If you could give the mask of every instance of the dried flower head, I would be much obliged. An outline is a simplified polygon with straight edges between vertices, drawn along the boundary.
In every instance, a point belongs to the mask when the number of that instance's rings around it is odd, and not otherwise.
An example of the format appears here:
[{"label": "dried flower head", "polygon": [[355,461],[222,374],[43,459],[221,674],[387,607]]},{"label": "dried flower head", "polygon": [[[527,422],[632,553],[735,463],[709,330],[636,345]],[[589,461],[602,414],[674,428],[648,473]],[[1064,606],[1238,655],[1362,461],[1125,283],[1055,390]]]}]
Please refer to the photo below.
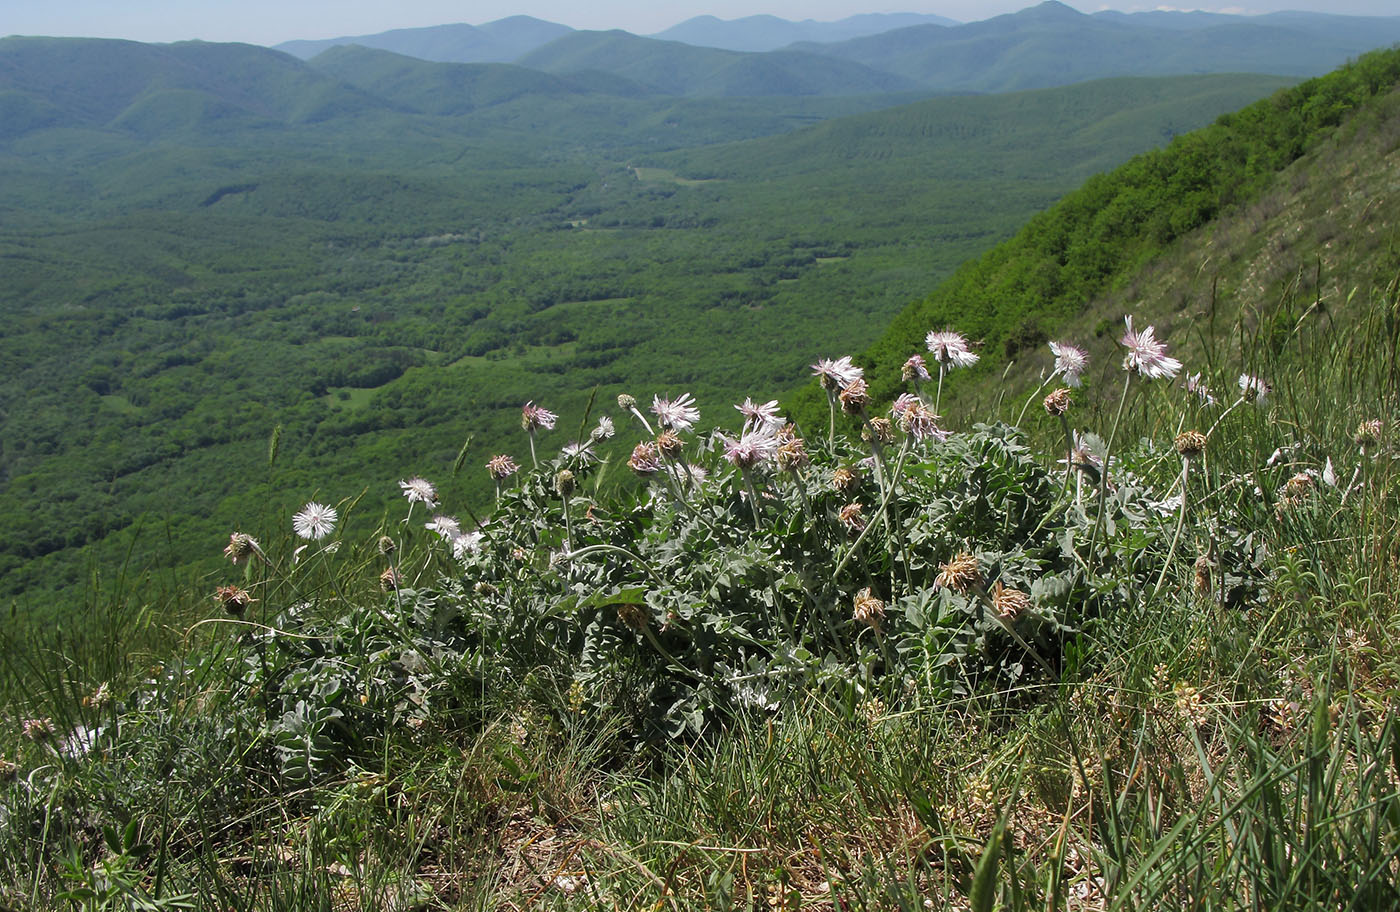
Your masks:
[{"label": "dried flower head", "polygon": [[663,430],[656,438],[656,447],[661,454],[668,458],[674,458],[680,455],[683,449],[683,440],[672,430]]},{"label": "dried flower head", "polygon": [[1271,390],[1270,386],[1263,380],[1248,374],[1241,374],[1238,380],[1238,384],[1241,391],[1241,397],[1245,402],[1254,403],[1262,406],[1267,404],[1267,400]]},{"label": "dried flower head", "polygon": [[33,742],[42,742],[51,738],[55,732],[54,724],[49,717],[25,719],[21,723],[22,735]]},{"label": "dried flower head", "polygon": [[230,534],[229,544],[224,548],[224,553],[234,565],[240,565],[252,555],[261,553],[258,543],[252,536],[239,532]]},{"label": "dried flower head", "polygon": [[1192,459],[1202,455],[1208,443],[1206,436],[1198,430],[1188,430],[1177,435],[1174,441],[1175,450],[1185,459]]},{"label": "dried flower head", "polygon": [[509,455],[501,454],[492,457],[486,464],[489,476],[496,482],[501,482],[517,472],[520,468]]},{"label": "dried flower head", "polygon": [[1079,387],[1081,383],[1081,376],[1087,368],[1088,362],[1088,355],[1086,351],[1071,344],[1051,341],[1048,345],[1056,359],[1053,373],[1062,375],[1066,384],[1071,387]]},{"label": "dried flower head", "polygon": [[1167,356],[1166,344],[1156,339],[1154,327],[1150,326],[1140,332],[1135,332],[1132,325],[1132,316],[1125,317],[1126,331],[1120,341],[1127,350],[1123,366],[1126,371],[1139,374],[1148,379],[1174,378],[1183,365],[1179,360]]},{"label": "dried flower head", "polygon": [[1203,726],[1208,719],[1208,710],[1198,690],[1194,687],[1184,682],[1177,682],[1173,688],[1176,710],[1183,720],[1195,726]]},{"label": "dried flower head", "polygon": [[637,402],[636,398],[628,394],[624,393],[618,395],[617,402],[619,409],[623,411],[629,412],[637,408]]},{"label": "dried flower head", "polygon": [[339,513],[332,507],[312,502],[292,517],[293,529],[299,537],[309,540],[319,540],[333,531]]},{"label": "dried flower head", "polygon": [[8,781],[16,776],[18,768],[16,764],[0,756],[0,781]]},{"label": "dried flower head", "polygon": [[857,592],[853,601],[853,618],[858,622],[874,630],[879,630],[885,614],[885,603],[880,599],[872,595],[870,587],[866,587]]},{"label": "dried flower head", "polygon": [[379,583],[381,591],[386,592],[390,592],[399,588],[400,576],[399,572],[393,567],[388,567],[379,575]]},{"label": "dried flower head", "polygon": [[993,608],[1001,619],[1008,622],[1013,621],[1033,608],[1032,598],[1025,592],[1005,587],[999,580],[993,585],[992,600]]},{"label": "dried flower head", "polygon": [[91,693],[85,696],[82,701],[83,705],[90,708],[99,709],[107,705],[111,699],[111,693],[109,683],[104,681]]},{"label": "dried flower head", "polygon": [[812,373],[819,378],[821,386],[829,392],[839,391],[854,381],[863,378],[863,369],[852,364],[851,356],[843,356],[836,360],[822,359],[812,366]]},{"label": "dried flower head", "polygon": [[377,542],[377,547],[381,555],[388,556],[393,554],[397,549],[397,545],[393,538],[387,535],[381,535]]},{"label": "dried flower head", "polygon": [[656,445],[648,440],[636,445],[628,463],[634,472],[640,475],[651,475],[661,471],[662,465]]},{"label": "dried flower head", "polygon": [[687,392],[672,400],[654,396],[651,410],[656,416],[659,424],[663,429],[680,430],[690,430],[700,417],[698,409],[694,407],[693,397]]},{"label": "dried flower head", "polygon": [[838,520],[850,534],[858,534],[866,528],[866,522],[863,505],[859,502],[850,502],[841,507],[838,516]]},{"label": "dried flower head", "polygon": [[926,347],[940,365],[947,364],[950,368],[959,367],[968,367],[979,361],[979,356],[972,352],[969,343],[963,335],[954,331],[930,331],[926,337]]},{"label": "dried flower head", "polygon": [[648,628],[650,619],[649,613],[643,605],[635,603],[625,603],[617,606],[617,614],[620,621],[633,630],[641,632]]},{"label": "dried flower head", "polygon": [[832,486],[838,493],[848,494],[860,485],[861,478],[858,472],[851,468],[842,466],[834,470],[832,474]]},{"label": "dried flower head", "polygon": [[1283,498],[1296,501],[1306,497],[1315,489],[1314,479],[1307,472],[1301,472],[1292,476],[1284,486],[1283,491]]},{"label": "dried flower head", "polygon": [[1383,423],[1378,418],[1360,422],[1354,434],[1354,442],[1357,446],[1362,447],[1379,445],[1382,439],[1383,429]]},{"label": "dried flower head", "polygon": [[942,565],[936,580],[937,584],[961,594],[983,587],[979,562],[975,555],[968,552],[961,552],[948,562]]},{"label": "dried flower head", "polygon": [[548,430],[553,429],[558,418],[557,414],[550,411],[529,401],[522,408],[521,427],[529,433],[541,428]]},{"label": "dried flower head", "polygon": [[894,427],[890,420],[882,417],[870,418],[862,432],[863,439],[875,441],[882,445],[891,445],[895,442]]},{"label": "dried flower head", "polygon": [[1058,417],[1067,413],[1072,401],[1071,391],[1067,388],[1060,388],[1053,391],[1044,398],[1043,405],[1047,414],[1053,417]]},{"label": "dried flower head", "polygon": [[807,453],[804,440],[796,435],[796,431],[789,425],[784,425],[780,430],[778,436],[779,441],[777,450],[775,454],[775,460],[780,470],[785,471],[795,471],[809,463],[809,457]]},{"label": "dried flower head", "polygon": [[429,509],[435,508],[438,504],[436,490],[433,484],[420,477],[414,477],[407,480],[401,480],[399,483],[403,493],[410,503],[422,503]]},{"label": "dried flower head", "polygon": [[1212,590],[1212,581],[1213,563],[1208,553],[1200,553],[1194,563],[1194,583],[1197,594],[1203,596],[1209,595]]},{"label": "dried flower head", "polygon": [[904,382],[917,381],[926,381],[931,379],[925,360],[921,355],[915,354],[906,360],[902,366],[901,377]]},{"label": "dried flower head", "polygon": [[869,398],[867,384],[862,378],[856,378],[844,387],[839,394],[839,400],[843,410],[849,414],[856,415],[861,414],[869,403]]},{"label": "dried flower head", "polygon": [[576,488],[576,479],[574,474],[571,470],[563,469],[556,473],[554,480],[554,489],[559,496],[566,499],[571,496]]},{"label": "dried flower head", "polygon": [[216,587],[214,598],[227,613],[237,616],[242,615],[249,606],[255,600],[249,592],[234,585]]}]

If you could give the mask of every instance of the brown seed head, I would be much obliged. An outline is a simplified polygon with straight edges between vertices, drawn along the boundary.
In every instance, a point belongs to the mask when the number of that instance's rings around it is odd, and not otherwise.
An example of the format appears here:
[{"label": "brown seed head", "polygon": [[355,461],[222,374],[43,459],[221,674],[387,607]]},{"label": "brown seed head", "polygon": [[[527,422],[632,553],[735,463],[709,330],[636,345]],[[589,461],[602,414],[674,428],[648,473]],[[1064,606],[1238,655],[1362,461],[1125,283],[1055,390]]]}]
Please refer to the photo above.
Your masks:
[{"label": "brown seed head", "polygon": [[843,410],[849,414],[855,415],[862,414],[869,402],[867,383],[861,378],[855,378],[840,392],[839,397]]},{"label": "brown seed head", "polygon": [[231,533],[229,544],[224,548],[224,554],[230,559],[233,564],[238,565],[242,563],[255,553],[259,553],[258,544],[251,536],[240,532]]},{"label": "brown seed head", "polygon": [[566,499],[571,496],[576,488],[576,479],[574,473],[570,470],[564,469],[555,474],[554,481],[554,488],[560,497]]},{"label": "brown seed head", "polygon": [[236,585],[216,587],[215,599],[226,612],[233,615],[241,615],[255,599],[246,591]]},{"label": "brown seed head", "polygon": [[1174,443],[1176,451],[1185,459],[1192,459],[1201,455],[1205,449],[1208,441],[1204,434],[1196,430],[1187,430],[1176,436]]},{"label": "brown seed head", "polygon": [[46,717],[42,718],[24,719],[21,724],[23,736],[35,742],[45,741],[53,736],[55,730],[52,720]]},{"label": "brown seed head", "polygon": [[838,518],[841,524],[852,534],[857,534],[865,529],[866,524],[863,505],[858,502],[851,502],[846,504],[840,509]]},{"label": "brown seed head", "polygon": [[661,432],[656,439],[656,446],[660,453],[668,458],[674,458],[680,454],[683,448],[683,443],[680,437],[673,431],[668,429]]},{"label": "brown seed head", "polygon": [[776,463],[781,471],[794,471],[808,464],[810,460],[805,447],[805,441],[797,435],[790,425],[786,425],[778,432],[781,441],[775,455]]},{"label": "brown seed head", "polygon": [[617,606],[618,618],[626,625],[634,630],[641,632],[648,628],[650,619],[648,611],[641,604],[627,603]]},{"label": "brown seed head", "polygon": [[832,472],[832,487],[839,493],[848,494],[859,486],[861,480],[859,474],[854,470],[848,467],[839,467]]},{"label": "brown seed head", "polygon": [[1212,574],[1213,564],[1208,554],[1202,553],[1196,559],[1194,564],[1195,578],[1195,589],[1198,594],[1204,596],[1210,594],[1212,587]]},{"label": "brown seed head", "polygon": [[1377,418],[1359,423],[1354,435],[1354,441],[1356,445],[1361,447],[1378,445],[1382,440],[1383,426],[1382,421]]},{"label": "brown seed head", "polygon": [[882,445],[893,445],[895,439],[893,423],[889,419],[881,417],[877,417],[869,420],[867,427],[862,432],[863,438],[867,440],[873,439]]},{"label": "brown seed head", "polygon": [[965,594],[972,590],[982,586],[980,567],[976,556],[967,552],[961,552],[946,564],[942,565],[936,580],[937,584],[961,594]]},{"label": "brown seed head", "polygon": [[1046,413],[1053,417],[1063,416],[1068,410],[1072,401],[1071,391],[1067,388],[1061,388],[1053,391],[1044,398],[1043,403]]},{"label": "brown seed head", "polygon": [[1023,591],[1007,588],[999,581],[994,584],[992,596],[993,608],[1001,619],[1005,621],[1013,621],[1023,614],[1032,609],[1033,603],[1029,595]]},{"label": "brown seed head", "polygon": [[885,605],[883,601],[872,595],[870,588],[866,587],[856,593],[853,604],[853,618],[871,629],[878,630],[885,615]]},{"label": "brown seed head", "polygon": [[380,587],[383,592],[390,592],[399,588],[400,576],[397,570],[393,567],[388,567],[380,574],[379,579]]}]

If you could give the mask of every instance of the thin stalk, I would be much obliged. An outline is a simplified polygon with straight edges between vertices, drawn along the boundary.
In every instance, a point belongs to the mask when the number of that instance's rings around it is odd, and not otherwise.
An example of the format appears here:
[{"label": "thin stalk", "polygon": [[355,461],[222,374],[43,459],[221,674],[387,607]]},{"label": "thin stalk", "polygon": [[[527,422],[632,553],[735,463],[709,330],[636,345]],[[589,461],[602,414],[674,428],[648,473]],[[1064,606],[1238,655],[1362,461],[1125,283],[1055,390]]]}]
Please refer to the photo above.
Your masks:
[{"label": "thin stalk", "polygon": [[1045,378],[1032,394],[1028,397],[1021,410],[1015,423],[1015,427],[1020,427],[1027,411],[1032,403],[1056,375],[1053,371],[1050,375]]},{"label": "thin stalk", "polygon": [[1182,500],[1174,533],[1169,547],[1163,560],[1161,570],[1149,598],[1155,598],[1161,588],[1168,569],[1173,561],[1175,553],[1184,525],[1187,512],[1188,482],[1191,463],[1191,459],[1183,455],[1182,462],[1182,470],[1180,478]]},{"label": "thin stalk", "polygon": [[1100,530],[1104,525],[1107,487],[1113,447],[1124,410],[1133,375],[1130,371],[1125,376],[1125,380],[1117,411],[1105,451],[1099,484],[1098,509],[1096,520],[1090,539],[1089,560],[1093,560]]}]

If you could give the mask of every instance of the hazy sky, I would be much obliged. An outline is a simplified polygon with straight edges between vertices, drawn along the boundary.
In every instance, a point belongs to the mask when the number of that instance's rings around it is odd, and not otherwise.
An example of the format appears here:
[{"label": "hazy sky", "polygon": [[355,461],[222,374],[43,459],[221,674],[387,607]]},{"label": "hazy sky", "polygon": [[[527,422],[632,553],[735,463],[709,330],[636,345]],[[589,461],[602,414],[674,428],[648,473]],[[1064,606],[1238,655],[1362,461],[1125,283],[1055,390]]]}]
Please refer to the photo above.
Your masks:
[{"label": "hazy sky", "polygon": [[[400,0],[392,3],[381,0],[0,0],[0,35],[12,34],[127,38],[144,41],[195,39],[273,44],[295,38],[321,38],[374,33],[390,29],[462,22],[479,24],[519,13],[584,29],[622,28],[640,34],[654,33],[696,15],[711,14],[726,20],[763,12],[789,19],[835,20],[854,13],[907,11],[938,14],[962,21],[978,20],[1034,5],[1034,0],[916,0],[884,6],[864,5],[857,0],[680,0],[664,3],[635,0],[600,0],[582,4],[574,0]],[[1070,5],[1086,13],[1108,8],[1135,11],[1157,8],[1196,8],[1235,13],[1258,13],[1289,9],[1309,9],[1340,14],[1393,16],[1400,13],[1396,0],[1256,0],[1168,4],[1074,0]]]}]

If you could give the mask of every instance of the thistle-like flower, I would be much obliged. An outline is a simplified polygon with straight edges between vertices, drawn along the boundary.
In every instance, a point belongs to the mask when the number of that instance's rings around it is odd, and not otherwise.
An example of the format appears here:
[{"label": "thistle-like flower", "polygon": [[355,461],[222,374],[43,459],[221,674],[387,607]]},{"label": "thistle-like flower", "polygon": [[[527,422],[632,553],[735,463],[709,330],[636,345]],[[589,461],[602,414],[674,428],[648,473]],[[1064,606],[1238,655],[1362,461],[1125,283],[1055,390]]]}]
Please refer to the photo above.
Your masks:
[{"label": "thistle-like flower", "polygon": [[1183,387],[1188,393],[1196,395],[1202,405],[1207,406],[1214,406],[1217,401],[1209,387],[1202,378],[1202,374],[1196,373],[1186,377]]},{"label": "thistle-like flower", "polygon": [[586,465],[595,462],[598,458],[593,450],[591,441],[585,442],[574,441],[567,444],[562,448],[561,452],[564,457]]},{"label": "thistle-like flower", "polygon": [[1196,430],[1187,430],[1176,436],[1174,443],[1176,451],[1185,459],[1194,459],[1204,452],[1208,441],[1204,434]]},{"label": "thistle-like flower", "polygon": [[843,466],[834,470],[832,474],[832,486],[838,493],[847,494],[859,486],[861,480],[860,476],[855,470]]},{"label": "thistle-like flower", "polygon": [[1059,388],[1046,396],[1043,401],[1043,405],[1047,414],[1053,417],[1058,417],[1066,414],[1072,402],[1072,394],[1068,388]]},{"label": "thistle-like flower", "polygon": [[438,505],[436,489],[432,483],[420,477],[414,477],[405,481],[401,479],[399,483],[404,495],[410,503],[423,503],[427,509],[433,509]]},{"label": "thistle-like flower", "polygon": [[614,423],[610,417],[606,416],[601,416],[596,427],[590,433],[590,439],[595,442],[602,440],[611,439],[615,433]]},{"label": "thistle-like flower", "polygon": [[629,412],[637,408],[637,399],[629,394],[623,393],[617,396],[617,402],[619,409],[625,412]]},{"label": "thistle-like flower", "polygon": [[766,460],[772,459],[776,455],[779,445],[779,440],[775,431],[767,427],[748,430],[736,439],[721,437],[725,447],[724,458],[737,468],[746,471]]},{"label": "thistle-like flower", "polygon": [[938,426],[936,415],[920,400],[915,397],[912,402],[907,402],[894,414],[901,430],[917,442],[932,439],[941,441],[948,439],[949,433]]},{"label": "thistle-like flower", "polygon": [[224,553],[234,565],[240,565],[253,554],[261,554],[260,548],[257,542],[252,536],[239,532],[231,533],[229,544],[224,548]]},{"label": "thistle-like flower", "polygon": [[931,379],[925,360],[921,355],[915,354],[906,360],[902,366],[901,377],[904,382],[917,381],[926,381]]},{"label": "thistle-like flower", "polygon": [[217,586],[214,598],[227,613],[240,617],[255,599],[246,591],[237,586]]},{"label": "thistle-like flower", "polygon": [[961,552],[948,562],[942,565],[936,579],[937,584],[960,594],[965,594],[982,586],[982,580],[979,563],[975,555],[968,552]]},{"label": "thistle-like flower", "polygon": [[949,368],[962,367],[970,367],[979,360],[979,356],[972,352],[968,342],[962,334],[954,331],[930,331],[926,337],[926,347],[940,365],[946,364]]},{"label": "thistle-like flower", "polygon": [[521,429],[532,432],[540,428],[548,430],[554,429],[558,416],[554,413],[536,405],[531,401],[522,406]]},{"label": "thistle-like flower", "polygon": [[656,445],[648,440],[636,445],[628,463],[634,472],[640,475],[654,475],[662,469],[662,463]]},{"label": "thistle-like flower", "polygon": [[450,540],[460,534],[460,522],[455,518],[444,515],[436,515],[432,520],[425,524],[425,528],[436,533],[444,540]]},{"label": "thistle-like flower", "polygon": [[1383,431],[1383,422],[1379,418],[1360,422],[1354,434],[1354,444],[1362,448],[1379,445],[1382,439]]},{"label": "thistle-like flower", "polygon": [[557,494],[562,498],[567,500],[576,489],[576,479],[574,473],[570,470],[566,469],[562,469],[554,476],[554,488]]},{"label": "thistle-like flower", "polygon": [[838,515],[838,520],[846,529],[852,535],[858,534],[865,529],[867,523],[864,514],[864,506],[859,502],[851,502],[842,506]]},{"label": "thistle-like flower", "polygon": [[491,478],[497,482],[503,481],[518,471],[519,467],[508,454],[501,454],[492,457],[485,465]]},{"label": "thistle-like flower", "polygon": [[852,364],[850,356],[843,356],[835,360],[823,359],[811,366],[813,375],[818,377],[823,388],[829,391],[838,391],[863,377],[863,369]]},{"label": "thistle-like flower", "polygon": [[1139,333],[1133,330],[1131,315],[1125,317],[1126,331],[1120,342],[1128,350],[1124,360],[1124,369],[1132,373],[1137,373],[1148,379],[1174,378],[1182,367],[1182,362],[1166,355],[1166,343],[1156,340],[1154,327],[1149,326]]},{"label": "thistle-like flower", "polygon": [[1055,366],[1052,374],[1060,374],[1068,386],[1078,388],[1081,384],[1081,376],[1087,368],[1088,362],[1088,355],[1086,351],[1071,344],[1051,341],[1048,345],[1055,357]]},{"label": "thistle-like flower", "polygon": [[660,428],[674,430],[691,430],[699,418],[699,411],[694,406],[694,400],[689,393],[684,393],[672,400],[654,396],[651,411],[656,415]]},{"label": "thistle-like flower", "polygon": [[332,532],[338,517],[338,512],[332,507],[313,502],[305,505],[302,510],[293,516],[292,521],[294,531],[299,537],[309,540],[319,540]]},{"label": "thistle-like flower", "polygon": [[843,410],[849,414],[856,415],[862,413],[869,401],[868,391],[866,382],[861,378],[855,378],[840,391],[839,398]]},{"label": "thistle-like flower", "polygon": [[894,426],[890,420],[882,417],[870,418],[866,427],[862,431],[862,438],[868,441],[873,440],[882,445],[892,445],[895,439],[894,432]]},{"label": "thistle-like flower", "polygon": [[993,608],[1001,619],[1008,622],[1013,621],[1033,608],[1033,603],[1029,595],[1022,591],[1005,587],[999,580],[993,585],[992,600]]},{"label": "thistle-like flower", "polygon": [[853,601],[853,618],[857,621],[874,630],[878,630],[885,615],[885,603],[877,597],[873,596],[870,588],[866,587],[857,592]]},{"label": "thistle-like flower", "polygon": [[452,551],[454,559],[463,560],[469,555],[480,550],[484,534],[478,530],[472,531],[454,536],[451,540]]},{"label": "thistle-like flower", "polygon": [[21,724],[23,736],[35,742],[46,741],[54,735],[55,731],[54,724],[50,718],[44,717],[23,720]]},{"label": "thistle-like flower", "polygon": [[656,437],[656,447],[661,454],[668,458],[675,458],[682,453],[684,446],[683,441],[674,431],[664,430]]},{"label": "thistle-like flower", "polygon": [[381,591],[386,592],[391,592],[399,588],[400,580],[400,573],[392,566],[385,569],[379,576],[379,583]]},{"label": "thistle-like flower", "polygon": [[1246,402],[1263,406],[1267,404],[1267,398],[1271,391],[1270,387],[1265,381],[1248,374],[1241,374],[1238,380],[1238,384],[1241,391],[1241,398]]},{"label": "thistle-like flower", "polygon": [[804,440],[796,435],[795,430],[789,425],[784,425],[778,432],[779,442],[775,456],[775,460],[780,470],[787,471],[794,471],[808,464],[809,460]]},{"label": "thistle-like flower", "polygon": [[763,404],[756,403],[749,397],[743,403],[734,407],[746,418],[745,429],[765,427],[769,427],[776,430],[786,424],[786,420],[778,415],[778,400],[771,400]]}]

